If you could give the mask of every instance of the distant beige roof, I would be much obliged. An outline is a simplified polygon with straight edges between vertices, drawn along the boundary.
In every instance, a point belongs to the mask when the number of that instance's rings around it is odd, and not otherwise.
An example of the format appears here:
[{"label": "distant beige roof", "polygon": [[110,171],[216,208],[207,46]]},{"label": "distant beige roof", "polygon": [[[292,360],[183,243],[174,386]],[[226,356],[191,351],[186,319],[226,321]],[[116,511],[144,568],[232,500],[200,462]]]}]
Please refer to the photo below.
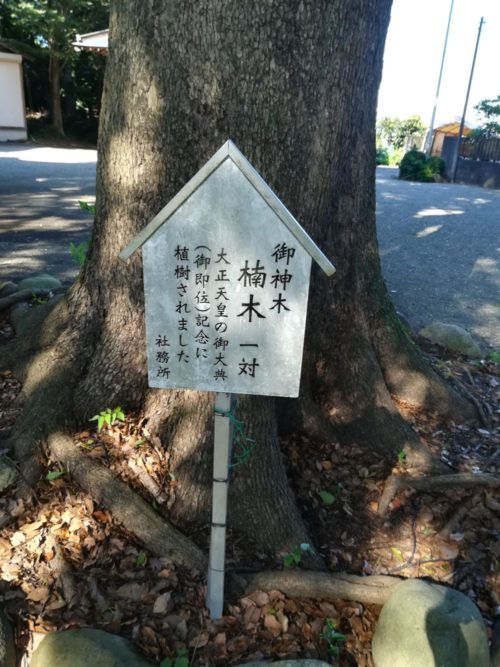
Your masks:
[{"label": "distant beige roof", "polygon": [[[451,123],[445,124],[434,129],[434,132],[439,132],[448,135],[454,136],[458,136],[460,128],[460,123],[458,122]],[[471,132],[471,128],[465,125],[463,130],[463,134],[466,135]]]}]

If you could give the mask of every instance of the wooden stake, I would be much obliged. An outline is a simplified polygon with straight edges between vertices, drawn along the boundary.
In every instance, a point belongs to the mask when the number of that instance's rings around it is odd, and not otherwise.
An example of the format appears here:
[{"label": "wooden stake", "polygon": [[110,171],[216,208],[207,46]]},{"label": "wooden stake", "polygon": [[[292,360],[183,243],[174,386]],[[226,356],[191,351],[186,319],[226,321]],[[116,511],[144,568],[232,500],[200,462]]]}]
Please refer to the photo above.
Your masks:
[{"label": "wooden stake", "polygon": [[224,592],[225,549],[226,537],[227,499],[228,494],[230,453],[232,436],[232,430],[231,419],[227,416],[231,408],[231,395],[226,393],[216,393],[215,402],[214,435],[213,491],[211,537],[208,576],[207,603],[211,618],[215,620],[222,617]]}]

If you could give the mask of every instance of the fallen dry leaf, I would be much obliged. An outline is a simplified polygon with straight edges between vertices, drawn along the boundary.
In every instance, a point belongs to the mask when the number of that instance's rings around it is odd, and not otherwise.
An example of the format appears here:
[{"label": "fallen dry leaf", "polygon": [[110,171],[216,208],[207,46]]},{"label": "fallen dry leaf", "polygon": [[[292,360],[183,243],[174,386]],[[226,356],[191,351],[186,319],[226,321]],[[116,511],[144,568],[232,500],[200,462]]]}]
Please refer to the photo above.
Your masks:
[{"label": "fallen dry leaf", "polygon": [[47,600],[50,594],[50,589],[46,587],[40,587],[31,590],[26,597],[27,599],[35,602],[39,602]]}]

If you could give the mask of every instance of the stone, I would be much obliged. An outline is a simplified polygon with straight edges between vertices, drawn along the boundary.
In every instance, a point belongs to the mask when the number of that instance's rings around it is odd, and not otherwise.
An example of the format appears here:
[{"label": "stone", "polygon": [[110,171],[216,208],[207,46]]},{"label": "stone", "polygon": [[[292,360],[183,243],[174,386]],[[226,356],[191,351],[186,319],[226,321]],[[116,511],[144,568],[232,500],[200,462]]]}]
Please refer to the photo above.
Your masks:
[{"label": "stone", "polygon": [[434,322],[419,331],[419,336],[423,337],[452,351],[471,357],[482,357],[481,349],[468,332],[459,326],[440,322]]},{"label": "stone", "polygon": [[493,634],[491,648],[491,667],[500,667],[500,616],[497,616],[493,624]]},{"label": "stone", "polygon": [[463,594],[453,589],[419,580],[406,580],[397,586],[382,610],[375,631],[372,644],[372,654],[376,667],[490,667],[489,652],[486,627],[479,611],[472,601]]},{"label": "stone", "polygon": [[0,667],[16,667],[16,660],[14,639],[12,627],[4,612],[0,609]]},{"label": "stone", "polygon": [[30,667],[154,667],[138,654],[132,644],[124,638],[99,630],[87,628],[81,628],[48,634],[42,641],[32,656]]},{"label": "stone", "polygon": [[17,473],[15,469],[0,457],[0,495],[5,492],[14,485],[17,479]]},{"label": "stone", "polygon": [[6,282],[0,282],[0,298],[6,297],[12,294],[17,291],[18,291],[18,287],[14,282],[8,281],[4,281]]},{"label": "stone", "polygon": [[24,325],[25,325],[28,313],[29,313],[33,310],[28,303],[22,302],[14,305],[11,309],[10,313],[10,317],[11,323],[17,335],[20,336],[22,335],[25,329]]},{"label": "stone", "polygon": [[43,273],[31,276],[20,281],[17,286],[17,291],[25,290],[32,289],[30,290],[43,289],[57,289],[62,287],[62,282],[49,274]]}]

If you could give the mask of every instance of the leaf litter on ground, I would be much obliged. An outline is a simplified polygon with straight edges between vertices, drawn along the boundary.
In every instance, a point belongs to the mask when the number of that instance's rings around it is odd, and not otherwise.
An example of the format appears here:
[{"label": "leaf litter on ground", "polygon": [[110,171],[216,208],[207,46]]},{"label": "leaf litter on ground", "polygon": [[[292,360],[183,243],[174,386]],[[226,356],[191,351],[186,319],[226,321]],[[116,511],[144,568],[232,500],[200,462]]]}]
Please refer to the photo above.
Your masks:
[{"label": "leaf litter on ground", "polygon": [[[96,627],[131,638],[151,661],[173,666],[187,655],[192,665],[228,664],[255,659],[303,657],[328,659],[328,647],[323,637],[329,619],[347,639],[340,653],[340,666],[373,667],[370,644],[380,607],[345,601],[291,600],[278,591],[258,591],[227,604],[223,619],[211,622],[205,609],[205,573],[188,571],[149,553],[102,507],[76,488],[63,470],[54,470],[39,484],[36,501],[22,501],[12,491],[0,499],[0,513],[11,521],[0,530],[0,600],[17,626],[17,642],[32,651],[33,639],[53,630],[85,626]],[[320,552],[331,569],[360,574],[391,574],[404,577],[428,577],[461,590],[477,604],[488,623],[500,601],[499,497],[491,490],[452,489],[435,494],[418,494],[407,488],[397,494],[386,517],[376,514],[384,481],[392,471],[403,475],[405,462],[396,456],[393,469],[374,452],[367,452],[355,443],[349,446],[312,440],[300,433],[283,439],[282,446],[292,485]],[[499,367],[495,363],[473,364],[446,357],[447,374],[459,378],[489,408],[489,427],[465,424],[443,424],[404,405],[398,405],[419,435],[457,471],[500,473],[500,419]],[[148,433],[139,415],[127,415],[125,421],[98,432],[87,430],[74,434],[75,445],[90,457],[98,459],[164,513],[175,503],[176,481],[169,472],[169,453]],[[0,438],[6,437],[20,411],[16,399],[21,387],[10,372],[0,374]],[[253,568],[267,566],[274,558],[264,554],[252,559],[252,548],[239,535],[229,533],[228,562]],[[208,550],[208,525],[199,545]]]}]

